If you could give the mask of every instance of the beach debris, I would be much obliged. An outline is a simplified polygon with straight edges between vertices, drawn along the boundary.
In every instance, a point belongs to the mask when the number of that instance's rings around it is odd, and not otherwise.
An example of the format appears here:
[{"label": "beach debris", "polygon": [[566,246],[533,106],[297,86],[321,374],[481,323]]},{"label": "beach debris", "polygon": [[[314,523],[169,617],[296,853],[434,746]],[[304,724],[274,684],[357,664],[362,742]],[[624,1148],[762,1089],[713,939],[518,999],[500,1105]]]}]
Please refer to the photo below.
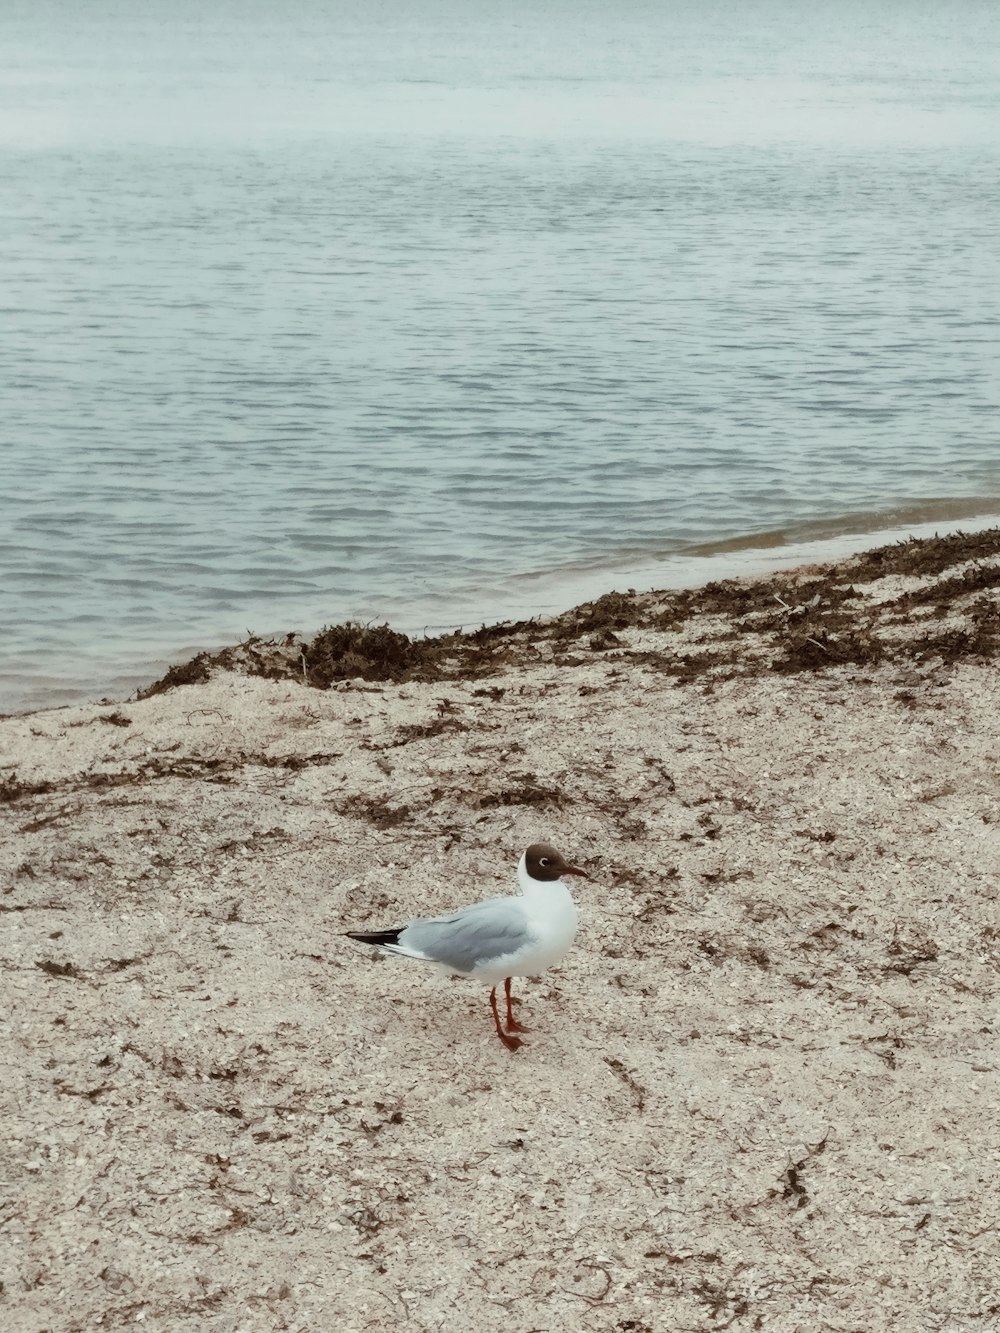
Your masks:
[{"label": "beach debris", "polygon": [[60,963],[49,959],[43,959],[35,961],[35,966],[48,975],[56,978],[67,979],[80,979],[83,975],[79,968],[71,962]]},{"label": "beach debris", "polygon": [[[142,699],[185,684],[205,682],[216,668],[276,679],[293,679],[324,690],[360,680],[375,682],[475,680],[546,660],[563,667],[583,666],[597,652],[605,662],[653,668],[681,682],[705,678],[707,683],[774,672],[788,675],[827,672],[843,666],[873,667],[887,660],[930,671],[959,660],[1000,656],[1000,527],[983,532],[894,543],[840,562],[761,578],[715,581],[699,589],[612,592],[552,618],[504,622],[467,631],[412,637],[384,625],[329,625],[309,641],[292,634],[265,640],[254,637],[215,653],[201,653],[137,694]],[[932,577],[956,567],[947,578],[882,599],[878,585],[889,576]],[[499,698],[491,685],[487,697]]]}]

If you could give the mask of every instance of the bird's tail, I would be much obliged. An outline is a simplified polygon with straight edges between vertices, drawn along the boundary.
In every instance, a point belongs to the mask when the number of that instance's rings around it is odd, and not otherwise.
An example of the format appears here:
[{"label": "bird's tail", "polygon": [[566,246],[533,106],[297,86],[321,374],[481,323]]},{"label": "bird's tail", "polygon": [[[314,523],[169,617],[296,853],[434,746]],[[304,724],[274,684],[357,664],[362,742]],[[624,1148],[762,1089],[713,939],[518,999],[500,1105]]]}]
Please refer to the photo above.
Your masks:
[{"label": "bird's tail", "polygon": [[403,927],[373,932],[344,932],[346,937],[359,942],[382,948],[390,948],[398,944],[399,937],[402,932]]}]

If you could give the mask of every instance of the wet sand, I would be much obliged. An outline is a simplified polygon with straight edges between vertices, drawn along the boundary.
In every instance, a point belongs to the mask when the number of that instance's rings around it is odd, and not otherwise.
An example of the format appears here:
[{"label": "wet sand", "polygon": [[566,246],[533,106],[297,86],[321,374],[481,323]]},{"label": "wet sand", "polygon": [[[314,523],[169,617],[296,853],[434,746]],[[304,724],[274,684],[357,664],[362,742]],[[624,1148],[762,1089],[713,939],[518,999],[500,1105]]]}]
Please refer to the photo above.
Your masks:
[{"label": "wet sand", "polygon": [[[313,640],[247,644],[185,665],[139,700],[0,720],[1,919],[5,997],[1,1310],[12,1330],[484,1329],[528,1330],[985,1330],[1000,1316],[1000,1058],[997,1054],[999,533],[889,547],[836,565],[686,592],[611,595],[552,620],[423,642],[334,630]],[[519,986],[529,1038],[513,1055],[494,1036],[485,987],[396,960],[379,960],[339,935],[508,890],[519,851],[543,837],[585,866],[579,941],[560,968]]]}]

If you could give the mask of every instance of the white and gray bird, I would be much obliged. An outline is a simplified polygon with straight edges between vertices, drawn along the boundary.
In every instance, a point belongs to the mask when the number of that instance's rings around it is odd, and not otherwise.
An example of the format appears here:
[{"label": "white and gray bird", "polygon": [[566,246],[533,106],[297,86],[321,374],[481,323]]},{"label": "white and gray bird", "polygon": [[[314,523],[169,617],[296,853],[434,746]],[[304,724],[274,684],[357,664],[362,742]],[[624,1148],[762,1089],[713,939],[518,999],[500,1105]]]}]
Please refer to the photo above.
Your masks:
[{"label": "white and gray bird", "polygon": [[[522,1043],[517,1033],[528,1031],[512,1016],[511,979],[515,976],[536,976],[562,959],[571,945],[577,929],[577,909],[563,876],[570,875],[587,877],[585,871],[567,862],[553,847],[539,842],[528,847],[516,868],[520,894],[489,899],[444,916],[413,919],[402,927],[371,932],[345,931],[346,937],[376,947],[382,952],[434,963],[450,974],[458,973],[492,983],[490,1002],[498,1036],[507,1048],[515,1051]],[[496,995],[498,981],[504,980],[506,1001],[506,1028],[501,1024]]]}]

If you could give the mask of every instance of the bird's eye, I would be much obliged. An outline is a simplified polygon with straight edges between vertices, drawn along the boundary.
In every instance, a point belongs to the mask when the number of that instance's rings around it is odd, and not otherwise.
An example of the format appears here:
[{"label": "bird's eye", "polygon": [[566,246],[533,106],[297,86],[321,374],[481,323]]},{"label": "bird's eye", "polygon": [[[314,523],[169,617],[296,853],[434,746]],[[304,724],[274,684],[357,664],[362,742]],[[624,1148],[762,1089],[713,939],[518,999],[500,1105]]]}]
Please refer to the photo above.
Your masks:
[{"label": "bird's eye", "polygon": [[544,866],[550,864],[549,858],[544,857],[540,859],[540,864]]}]

